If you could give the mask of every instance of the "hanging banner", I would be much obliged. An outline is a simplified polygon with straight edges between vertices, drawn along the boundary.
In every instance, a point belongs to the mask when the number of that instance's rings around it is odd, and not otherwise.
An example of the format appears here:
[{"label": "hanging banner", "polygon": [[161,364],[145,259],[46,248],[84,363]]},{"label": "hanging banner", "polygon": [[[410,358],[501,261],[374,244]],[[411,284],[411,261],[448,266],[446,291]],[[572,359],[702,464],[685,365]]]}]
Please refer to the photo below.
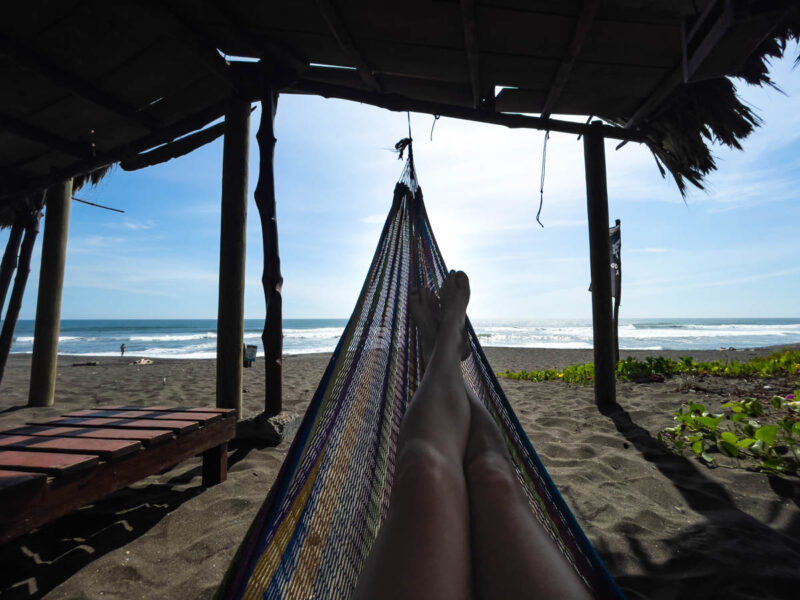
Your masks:
[{"label": "hanging banner", "polygon": [[611,273],[611,296],[619,303],[621,295],[621,232],[620,221],[616,219],[616,225],[609,230],[610,259]]},{"label": "hanging banner", "polygon": [[[619,305],[621,294],[621,230],[620,221],[616,220],[615,226],[609,229],[610,264],[611,274],[611,297],[615,299]],[[588,291],[592,291],[591,282]]]}]

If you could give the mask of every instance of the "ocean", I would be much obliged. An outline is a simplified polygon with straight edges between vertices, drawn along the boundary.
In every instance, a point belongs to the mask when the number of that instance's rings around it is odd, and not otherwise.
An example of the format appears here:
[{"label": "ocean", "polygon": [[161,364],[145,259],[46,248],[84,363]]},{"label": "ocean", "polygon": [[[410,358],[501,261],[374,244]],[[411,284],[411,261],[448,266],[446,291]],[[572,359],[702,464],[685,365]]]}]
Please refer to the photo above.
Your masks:
[{"label": "ocean", "polygon": [[[108,356],[119,355],[119,346],[124,343],[127,355],[152,358],[214,358],[216,351],[216,319],[165,319],[161,320],[63,320],[60,333],[59,352],[63,354]],[[656,350],[666,349],[691,350],[726,348],[746,348],[800,343],[800,319],[720,319],[621,319],[619,333],[621,350],[633,349]],[[483,346],[543,347],[548,348],[592,348],[592,330],[590,320],[529,320],[477,319],[472,322]],[[346,319],[284,319],[284,354],[297,354],[332,351],[346,326]],[[20,320],[17,326],[11,352],[28,354],[33,350],[33,320]],[[245,343],[259,346],[258,355],[262,355],[260,339],[263,321],[249,318],[245,323]]]}]

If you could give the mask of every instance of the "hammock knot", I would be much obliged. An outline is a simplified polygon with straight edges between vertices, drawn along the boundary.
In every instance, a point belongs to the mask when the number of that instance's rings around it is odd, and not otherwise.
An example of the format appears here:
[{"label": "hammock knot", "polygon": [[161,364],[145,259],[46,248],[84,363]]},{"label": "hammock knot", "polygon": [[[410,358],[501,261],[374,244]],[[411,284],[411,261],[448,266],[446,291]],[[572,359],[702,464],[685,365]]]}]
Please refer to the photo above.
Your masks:
[{"label": "hammock knot", "polygon": [[395,144],[395,149],[399,154],[398,159],[402,160],[406,148],[409,148],[409,153],[411,152],[410,148],[412,140],[409,136],[408,138],[404,138],[399,141]]}]

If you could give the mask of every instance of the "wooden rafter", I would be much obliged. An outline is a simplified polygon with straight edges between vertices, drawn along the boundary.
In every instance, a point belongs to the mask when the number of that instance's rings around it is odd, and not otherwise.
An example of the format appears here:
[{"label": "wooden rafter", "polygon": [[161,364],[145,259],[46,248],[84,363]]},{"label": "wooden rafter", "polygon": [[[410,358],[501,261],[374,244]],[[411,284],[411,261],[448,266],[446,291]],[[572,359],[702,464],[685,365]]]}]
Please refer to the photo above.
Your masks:
[{"label": "wooden rafter", "polygon": [[317,0],[317,5],[331,32],[342,50],[355,67],[362,81],[372,90],[382,92],[383,88],[374,75],[373,71],[364,59],[341,18],[333,0]]},{"label": "wooden rafter", "polygon": [[309,68],[309,60],[281,43],[274,40],[260,40],[248,33],[248,28],[247,24],[237,11],[235,6],[225,0],[206,0],[204,5],[210,12],[214,19],[224,24],[226,28],[236,32],[248,52],[247,56],[258,58],[267,58],[280,65],[297,73],[306,72]]},{"label": "wooden rafter", "polygon": [[226,61],[220,56],[215,47],[205,36],[200,33],[166,2],[158,0],[137,0],[140,4],[152,13],[154,17],[172,24],[171,28],[177,39],[198,61],[203,63],[222,83],[229,87],[233,86],[229,74]]},{"label": "wooden rafter", "polygon": [[0,128],[20,137],[42,144],[48,147],[73,156],[85,158],[91,154],[91,145],[88,143],[82,144],[68,140],[50,132],[43,130],[19,120],[5,115],[0,114]]},{"label": "wooden rafter", "polygon": [[652,92],[637,109],[624,126],[629,129],[636,127],[656,110],[668,97],[673,91],[686,82],[708,56],[734,21],[731,3],[727,0],[714,0],[698,18],[697,22],[687,35],[688,38],[695,38],[702,25],[720,5],[722,8],[715,23],[711,25],[706,34],[693,50],[689,50],[686,46],[686,39],[684,39],[684,55],[680,63],[670,71],[668,75],[662,79]]},{"label": "wooden rafter", "polygon": [[562,59],[555,77],[551,85],[541,115],[546,118],[550,116],[566,85],[578,57],[591,29],[599,4],[599,0],[584,0],[577,20],[571,41]]},{"label": "wooden rafter", "polygon": [[6,35],[0,38],[0,51],[13,59],[16,64],[37,74],[78,96],[96,105],[138,124],[151,131],[159,129],[162,125],[158,120],[130,105],[86,80],[53,64],[35,51],[21,43],[10,40]]},{"label": "wooden rafter", "polygon": [[77,162],[56,171],[51,172],[48,176],[31,181],[20,181],[17,185],[9,186],[0,190],[0,200],[8,197],[21,195],[43,189],[55,183],[81,175],[109,165],[147,150],[166,143],[202,128],[223,115],[225,110],[225,101],[215,104],[189,116],[163,129],[94,156]]},{"label": "wooden rafter", "polygon": [[[733,3],[729,0],[723,0],[721,5],[719,2],[709,4],[719,11],[715,21],[704,35],[700,37],[699,33],[702,29],[702,23],[700,19],[685,37],[683,50],[684,60],[684,82],[689,82],[723,37],[733,25],[735,20],[734,15]],[[704,17],[709,13],[708,9],[703,15]]]},{"label": "wooden rafter", "polygon": [[589,131],[589,127],[600,127],[591,131],[598,131],[606,138],[640,142],[645,141],[645,136],[640,132],[619,127],[604,126],[592,126],[582,123],[514,114],[499,113],[435,102],[412,99],[396,94],[381,94],[323,82],[300,79],[288,85],[286,90],[317,95],[328,98],[339,98],[376,106],[394,111],[410,111],[506,126],[510,128],[523,128],[545,130],[581,135]]},{"label": "wooden rafter", "polygon": [[477,108],[481,106],[483,97],[483,89],[480,74],[479,51],[477,31],[477,21],[474,0],[461,0],[461,10],[463,25],[466,55],[473,95],[473,107]]},{"label": "wooden rafter", "polygon": [[120,162],[121,168],[126,171],[132,171],[162,163],[187,154],[215,140],[225,132],[225,121],[168,143],[151,151],[133,156]]}]

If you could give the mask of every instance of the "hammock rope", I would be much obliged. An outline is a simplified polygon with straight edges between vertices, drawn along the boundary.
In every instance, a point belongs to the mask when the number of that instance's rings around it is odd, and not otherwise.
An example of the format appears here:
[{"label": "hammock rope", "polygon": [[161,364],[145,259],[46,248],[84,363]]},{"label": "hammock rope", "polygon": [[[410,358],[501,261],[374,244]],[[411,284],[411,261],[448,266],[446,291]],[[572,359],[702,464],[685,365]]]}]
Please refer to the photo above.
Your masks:
[{"label": "hammock rope", "polygon": [[[407,297],[411,286],[438,289],[448,272],[428,220],[410,152],[364,284],[354,310],[313,397],[276,480],[232,562],[216,598],[349,598],[388,510],[399,427],[406,408],[421,379],[422,356],[416,330],[408,316]],[[623,597],[593,549],[544,468],[511,407],[482,350],[474,330],[467,319],[471,356],[461,364],[464,376],[500,427],[533,513],[598,599]]]}]

